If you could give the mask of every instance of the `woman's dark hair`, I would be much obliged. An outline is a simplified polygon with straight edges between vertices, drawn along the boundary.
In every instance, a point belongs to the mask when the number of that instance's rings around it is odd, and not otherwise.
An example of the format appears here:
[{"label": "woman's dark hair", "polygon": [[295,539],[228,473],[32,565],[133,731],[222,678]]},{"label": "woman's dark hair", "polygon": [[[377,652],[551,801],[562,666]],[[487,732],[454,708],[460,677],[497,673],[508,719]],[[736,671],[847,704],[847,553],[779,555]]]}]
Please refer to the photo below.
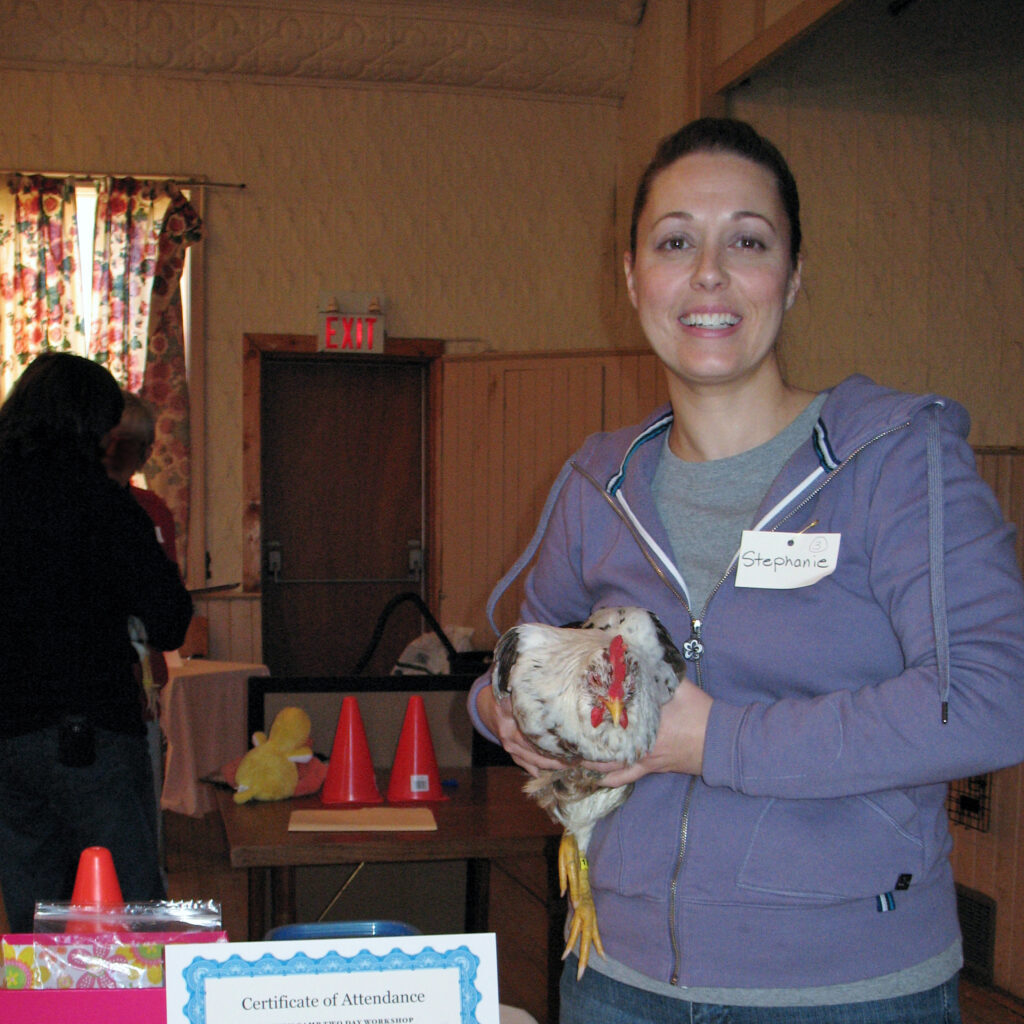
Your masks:
[{"label": "woman's dark hair", "polygon": [[62,352],[43,352],[21,374],[0,409],[0,452],[20,455],[69,453],[75,451],[89,458],[100,459],[100,440],[119,422],[124,404],[121,389],[109,371],[92,360]]},{"label": "woman's dark hair", "polygon": [[630,227],[630,251],[635,257],[637,240],[637,224],[647,202],[651,186],[658,174],[684,156],[701,152],[721,152],[743,157],[763,167],[770,172],[775,180],[790,227],[790,257],[793,268],[797,264],[802,242],[798,192],[795,180],[786,161],[778,149],[747,123],[736,119],[706,117],[691,122],[661,141],[640,180],[635,194]]}]

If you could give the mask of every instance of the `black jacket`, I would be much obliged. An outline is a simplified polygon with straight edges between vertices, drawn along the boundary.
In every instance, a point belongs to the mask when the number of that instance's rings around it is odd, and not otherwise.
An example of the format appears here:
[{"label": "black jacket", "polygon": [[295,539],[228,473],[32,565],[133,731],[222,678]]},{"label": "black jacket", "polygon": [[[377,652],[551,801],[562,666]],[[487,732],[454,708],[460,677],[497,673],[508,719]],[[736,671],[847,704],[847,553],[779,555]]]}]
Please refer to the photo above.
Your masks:
[{"label": "black jacket", "polygon": [[125,489],[108,479],[100,463],[69,455],[48,459],[0,458],[0,735],[17,735],[53,724],[69,713],[85,713],[99,726],[121,732],[143,733],[142,703],[133,665],[136,657],[128,637],[128,618],[134,614],[145,624],[150,645],[166,651],[181,645],[192,614],[191,601],[178,570],[161,549],[148,516]]}]

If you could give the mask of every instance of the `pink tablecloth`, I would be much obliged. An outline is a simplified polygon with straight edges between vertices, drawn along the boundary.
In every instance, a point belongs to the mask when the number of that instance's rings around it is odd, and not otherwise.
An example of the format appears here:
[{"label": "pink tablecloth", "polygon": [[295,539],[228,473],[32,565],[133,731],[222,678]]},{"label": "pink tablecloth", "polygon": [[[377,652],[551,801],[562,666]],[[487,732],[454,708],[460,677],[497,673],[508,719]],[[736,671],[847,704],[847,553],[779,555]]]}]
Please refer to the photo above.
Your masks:
[{"label": "pink tablecloth", "polygon": [[245,753],[251,744],[246,734],[246,681],[251,676],[270,674],[265,665],[192,659],[178,666],[169,667],[169,679],[161,694],[160,719],[167,745],[161,801],[162,809],[199,818],[216,808],[212,787],[198,780]]}]

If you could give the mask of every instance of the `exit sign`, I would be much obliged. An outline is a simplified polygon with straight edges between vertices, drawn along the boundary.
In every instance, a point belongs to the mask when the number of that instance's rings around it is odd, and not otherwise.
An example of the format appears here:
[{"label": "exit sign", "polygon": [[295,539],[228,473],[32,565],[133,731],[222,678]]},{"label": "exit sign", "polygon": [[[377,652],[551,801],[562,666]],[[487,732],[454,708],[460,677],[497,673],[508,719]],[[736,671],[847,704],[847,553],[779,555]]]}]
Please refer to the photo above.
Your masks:
[{"label": "exit sign", "polygon": [[363,314],[332,312],[322,313],[319,337],[319,351],[329,352],[369,354],[380,354],[384,352],[385,332],[385,318],[378,314]]}]

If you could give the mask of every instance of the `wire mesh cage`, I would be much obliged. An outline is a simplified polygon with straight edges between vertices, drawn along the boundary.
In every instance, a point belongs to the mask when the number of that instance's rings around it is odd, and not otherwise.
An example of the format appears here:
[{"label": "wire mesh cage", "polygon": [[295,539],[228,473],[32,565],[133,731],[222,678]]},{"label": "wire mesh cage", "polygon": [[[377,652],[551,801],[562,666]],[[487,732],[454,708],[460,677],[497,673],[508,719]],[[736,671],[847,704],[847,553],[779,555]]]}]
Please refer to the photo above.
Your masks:
[{"label": "wire mesh cage", "polygon": [[949,786],[946,802],[947,811],[952,822],[966,828],[986,832],[990,830],[992,774],[985,774],[970,777],[952,782]]}]

